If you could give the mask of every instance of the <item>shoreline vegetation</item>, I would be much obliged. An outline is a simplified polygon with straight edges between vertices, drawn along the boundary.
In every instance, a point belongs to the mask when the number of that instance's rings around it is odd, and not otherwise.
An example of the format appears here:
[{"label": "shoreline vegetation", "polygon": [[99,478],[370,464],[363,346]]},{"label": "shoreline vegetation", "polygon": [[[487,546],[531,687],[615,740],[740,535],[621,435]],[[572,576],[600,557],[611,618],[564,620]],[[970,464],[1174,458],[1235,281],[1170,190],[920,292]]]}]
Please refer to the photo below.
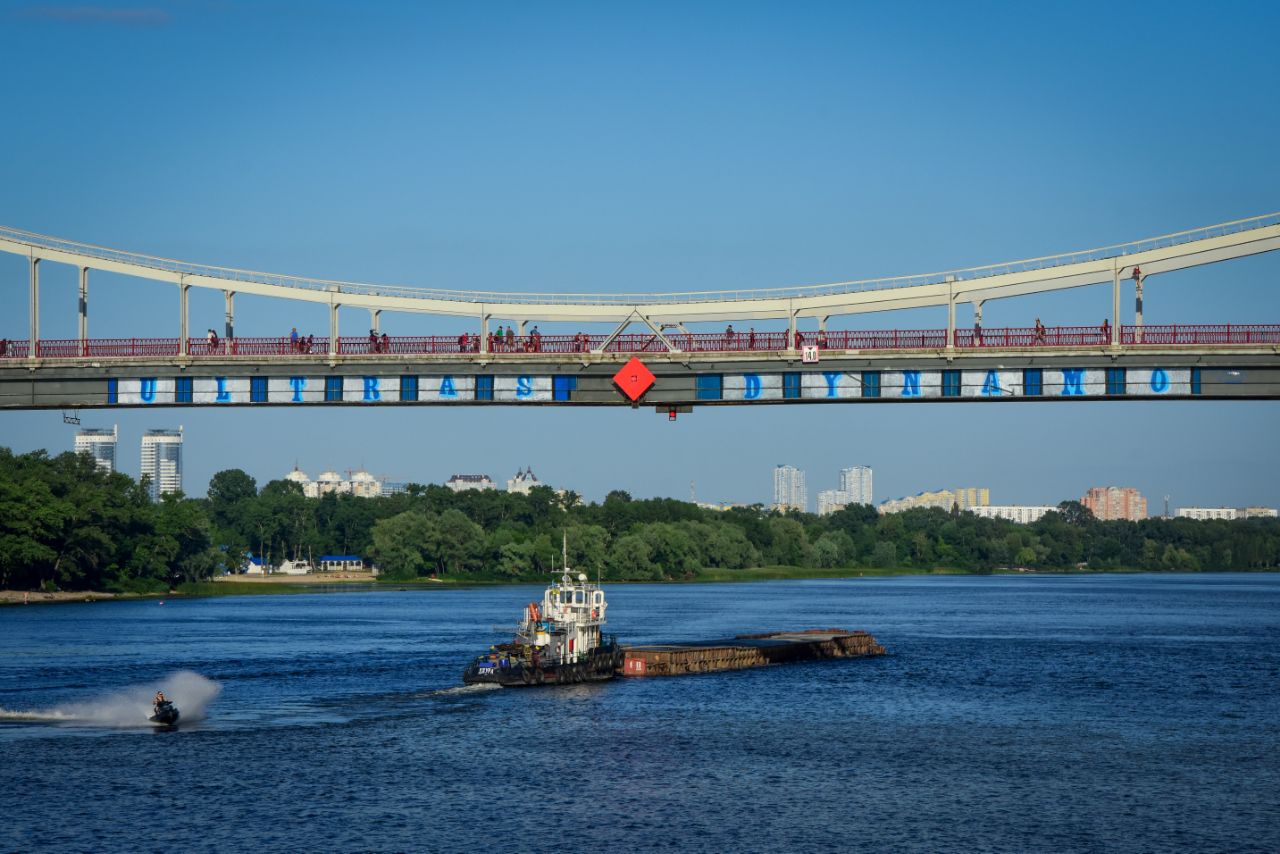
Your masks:
[{"label": "shoreline vegetation", "polygon": [[[870,505],[851,505],[829,515],[782,514],[758,505],[716,511],[673,499],[634,499],[622,490],[611,491],[602,502],[583,502],[578,494],[536,487],[527,494],[412,484],[401,494],[371,498],[332,494],[308,499],[297,484],[284,478],[259,485],[238,468],[214,474],[203,499],[170,493],[150,502],[145,483],[99,470],[87,454],[33,452],[19,455],[0,447],[0,592],[0,602],[277,592],[369,586],[540,583],[561,565],[561,537],[567,540],[569,566],[605,582],[714,582],[913,574],[1254,571],[1280,568],[1280,519],[1099,521],[1077,502],[1067,501],[1029,526],[936,507],[883,515]],[[244,576],[251,554],[271,566],[287,559],[313,564],[323,555],[358,556],[367,570],[301,575]]]}]

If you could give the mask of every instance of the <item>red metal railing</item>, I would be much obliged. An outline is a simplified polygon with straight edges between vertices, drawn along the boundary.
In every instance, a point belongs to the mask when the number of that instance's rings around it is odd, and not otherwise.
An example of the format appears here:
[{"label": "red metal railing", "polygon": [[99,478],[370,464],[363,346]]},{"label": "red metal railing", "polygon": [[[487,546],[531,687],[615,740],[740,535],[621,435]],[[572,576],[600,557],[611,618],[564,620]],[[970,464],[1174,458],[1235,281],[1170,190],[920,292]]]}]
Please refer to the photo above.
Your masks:
[{"label": "red metal railing", "polygon": [[18,340],[0,339],[0,358],[28,358],[29,354],[29,340],[25,339]]},{"label": "red metal railing", "polygon": [[956,348],[1000,348],[1045,346],[1052,347],[1109,346],[1111,342],[1111,327],[1092,326],[1088,327],[1058,327],[1024,328],[956,329]]},{"label": "red metal railing", "polygon": [[[1195,346],[1280,345],[1280,324],[1222,324],[1190,325],[1121,326],[1120,343],[1126,346]],[[607,336],[595,334],[559,335],[490,336],[489,351],[499,355],[530,354],[565,355],[603,350],[609,353],[660,353],[668,350],[662,339],[649,332]],[[955,348],[966,349],[1105,347],[1112,343],[1110,326],[959,329],[955,331]],[[812,345],[827,350],[852,351],[895,350],[934,350],[946,348],[946,329],[918,330],[842,330],[798,333],[791,342],[795,348]],[[295,340],[290,337],[218,339],[189,338],[187,352],[191,358],[328,356],[330,339],[305,335]],[[338,340],[337,353],[345,356],[378,355],[400,356],[473,354],[480,352],[480,336],[468,333],[452,336],[345,337]],[[41,340],[38,344],[38,356],[45,359],[177,357],[180,339],[116,338],[98,339]],[[775,352],[789,349],[787,332],[750,330],[714,333],[663,333],[666,340],[684,352]],[[29,354],[29,341],[0,339],[0,359],[26,359]]]},{"label": "red metal railing", "polygon": [[1280,325],[1270,324],[1224,324],[1220,325],[1186,325],[1126,326],[1122,328],[1121,343],[1128,345],[1225,345],[1280,344]]}]

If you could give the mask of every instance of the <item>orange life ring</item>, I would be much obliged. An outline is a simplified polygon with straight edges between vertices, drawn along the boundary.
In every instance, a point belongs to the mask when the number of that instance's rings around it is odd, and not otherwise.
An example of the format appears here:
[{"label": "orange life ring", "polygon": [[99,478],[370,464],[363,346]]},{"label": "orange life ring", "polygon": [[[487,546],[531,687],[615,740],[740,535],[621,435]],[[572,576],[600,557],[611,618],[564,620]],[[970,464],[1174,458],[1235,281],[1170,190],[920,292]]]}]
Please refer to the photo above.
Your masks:
[{"label": "orange life ring", "polygon": [[532,602],[528,604],[528,609],[531,621],[536,623],[541,621],[541,616],[540,609],[537,603]]}]

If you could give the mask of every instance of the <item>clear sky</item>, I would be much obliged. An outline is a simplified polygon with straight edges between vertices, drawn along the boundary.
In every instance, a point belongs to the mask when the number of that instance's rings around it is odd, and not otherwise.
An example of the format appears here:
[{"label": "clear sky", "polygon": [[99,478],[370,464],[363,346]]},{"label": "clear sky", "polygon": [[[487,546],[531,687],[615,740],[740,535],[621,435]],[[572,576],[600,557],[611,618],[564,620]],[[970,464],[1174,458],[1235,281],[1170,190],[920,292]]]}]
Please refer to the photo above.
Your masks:
[{"label": "clear sky", "polygon": [[[1280,210],[1279,6],[1274,3],[570,3],[127,2],[0,2],[0,66],[6,82],[0,132],[0,224],[191,261],[363,281],[487,290],[639,291],[768,287],[937,270],[1086,248]],[[121,425],[121,469],[136,475],[142,429],[186,425],[186,490],[200,495],[215,470],[240,466],[265,483],[298,463],[306,472],[362,467],[395,480],[442,481],[454,472],[484,472],[502,480],[529,463],[543,480],[599,499],[611,487],[656,495],[735,501],[769,501],[774,464],[787,462],[807,470],[810,494],[834,486],[840,466],[873,465],[877,500],[949,485],[990,485],[994,503],[1052,503],[1098,485],[1137,485],[1157,505],[1280,504],[1280,403],[1137,403],[704,407],[672,424],[649,409],[158,410],[81,413],[87,426]],[[1146,322],[1280,322],[1280,253],[1149,280]],[[94,274],[91,336],[176,336],[178,295],[170,286]],[[984,326],[1097,323],[1111,310],[1104,287],[986,304]],[[325,308],[239,297],[237,334],[327,333]],[[0,445],[68,450],[75,430],[46,412],[0,414]],[[75,337],[75,270],[50,265],[42,271],[42,335]],[[0,337],[26,338],[26,271],[22,258],[0,256]],[[831,327],[944,327],[944,309],[834,318]],[[394,335],[460,328],[460,322],[383,314],[383,329]],[[221,294],[193,291],[192,330],[221,325]],[[345,311],[341,323],[351,335],[368,329],[368,312]]]}]

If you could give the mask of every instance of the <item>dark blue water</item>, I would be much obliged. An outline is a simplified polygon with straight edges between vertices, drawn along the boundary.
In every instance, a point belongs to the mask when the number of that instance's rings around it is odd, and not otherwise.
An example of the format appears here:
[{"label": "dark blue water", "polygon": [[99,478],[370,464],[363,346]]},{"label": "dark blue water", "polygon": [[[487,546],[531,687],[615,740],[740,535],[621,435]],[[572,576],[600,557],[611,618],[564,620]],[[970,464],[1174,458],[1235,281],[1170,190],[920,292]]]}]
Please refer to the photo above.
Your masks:
[{"label": "dark blue water", "polygon": [[[1181,575],[1149,576],[864,579],[734,585],[613,587],[610,625],[626,640],[702,639],[770,629],[837,626],[870,629],[892,653],[880,659],[818,662],[764,670],[535,690],[457,690],[461,668],[540,591],[533,588],[438,590],[15,607],[0,612],[0,806],[0,850],[35,851],[1051,851],[1280,851],[1280,575]],[[202,718],[171,733],[134,726],[133,712],[165,680],[194,704],[206,678],[222,689]]]}]

